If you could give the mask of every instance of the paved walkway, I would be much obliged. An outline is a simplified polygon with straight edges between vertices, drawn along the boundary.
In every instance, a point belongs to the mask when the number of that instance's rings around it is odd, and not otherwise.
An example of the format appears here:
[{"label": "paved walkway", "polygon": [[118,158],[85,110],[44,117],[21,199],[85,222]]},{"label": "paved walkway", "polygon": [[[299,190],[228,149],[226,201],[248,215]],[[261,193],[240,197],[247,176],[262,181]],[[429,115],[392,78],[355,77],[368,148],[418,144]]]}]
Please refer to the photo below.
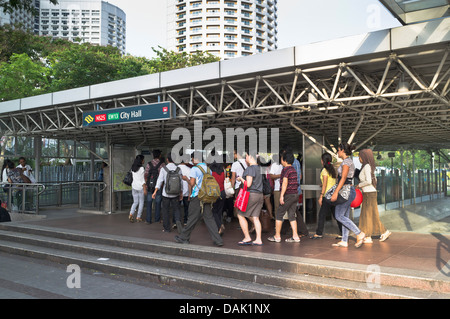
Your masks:
[{"label": "paved walkway", "polygon": [[[266,240],[273,233],[263,233],[263,239],[264,245],[260,247],[254,246],[238,246],[237,242],[242,239],[242,233],[236,220],[225,224],[226,230],[223,236],[225,248],[274,254],[300,257],[340,262],[356,263],[366,265],[376,264],[381,267],[390,267],[403,269],[406,274],[409,270],[413,273],[422,273],[431,277],[438,277],[450,280],[450,198],[442,198],[432,202],[428,202],[402,209],[382,212],[381,216],[384,223],[393,233],[387,241],[381,242],[375,239],[373,244],[366,244],[357,250],[354,246],[355,240],[351,237],[348,248],[338,248],[330,246],[335,243],[336,229],[332,223],[328,222],[326,228],[327,233],[323,239],[315,240],[303,237],[301,243],[284,243],[285,234],[282,243],[272,243]],[[46,218],[24,220],[23,222],[44,226],[122,236],[154,239],[174,242],[175,230],[170,233],[162,233],[162,224],[129,223],[127,213],[104,214],[100,215],[77,213],[76,208],[64,207],[56,209],[41,211]],[[205,225],[201,222],[194,231],[191,238],[191,244],[213,246]],[[312,236],[316,225],[308,225]],[[405,225],[412,230],[406,231]],[[12,217],[17,221],[19,217]]]}]

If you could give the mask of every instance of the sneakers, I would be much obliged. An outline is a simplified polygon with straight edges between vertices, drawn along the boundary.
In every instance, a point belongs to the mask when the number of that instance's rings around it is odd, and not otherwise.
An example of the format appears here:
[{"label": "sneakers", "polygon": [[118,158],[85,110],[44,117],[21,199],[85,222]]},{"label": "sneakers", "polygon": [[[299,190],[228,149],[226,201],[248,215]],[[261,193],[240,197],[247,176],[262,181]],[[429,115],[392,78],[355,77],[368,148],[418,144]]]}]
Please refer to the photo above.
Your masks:
[{"label": "sneakers", "polygon": [[347,248],[348,247],[348,243],[343,241],[341,241],[339,242],[331,245],[334,247],[343,247]]},{"label": "sneakers", "polygon": [[388,239],[389,237],[392,233],[388,230],[380,236],[380,242],[382,242]]}]

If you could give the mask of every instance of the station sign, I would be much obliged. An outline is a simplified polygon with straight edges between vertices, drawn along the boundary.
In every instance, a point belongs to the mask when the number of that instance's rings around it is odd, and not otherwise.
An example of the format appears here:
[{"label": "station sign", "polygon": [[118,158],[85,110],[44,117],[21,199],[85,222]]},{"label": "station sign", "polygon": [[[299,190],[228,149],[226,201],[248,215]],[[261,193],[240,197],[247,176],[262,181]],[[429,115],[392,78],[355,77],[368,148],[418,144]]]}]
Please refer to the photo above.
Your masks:
[{"label": "station sign", "polygon": [[83,127],[88,127],[123,124],[142,122],[161,120],[167,120],[175,117],[175,112],[172,108],[171,102],[162,102],[136,106],[116,108],[96,111],[83,112],[82,119],[83,117]]}]

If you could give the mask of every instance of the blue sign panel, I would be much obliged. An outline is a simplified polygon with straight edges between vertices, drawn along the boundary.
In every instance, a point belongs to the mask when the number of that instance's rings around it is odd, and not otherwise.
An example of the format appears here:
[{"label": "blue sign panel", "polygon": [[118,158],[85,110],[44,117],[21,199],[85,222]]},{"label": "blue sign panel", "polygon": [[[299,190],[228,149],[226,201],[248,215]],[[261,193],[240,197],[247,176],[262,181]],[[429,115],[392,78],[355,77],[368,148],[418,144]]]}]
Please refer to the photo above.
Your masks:
[{"label": "blue sign panel", "polygon": [[83,112],[83,127],[89,127],[109,125],[123,124],[141,122],[160,120],[166,120],[175,117],[175,112],[172,108],[171,102],[162,102],[158,103],[143,105],[110,109],[98,111]]}]

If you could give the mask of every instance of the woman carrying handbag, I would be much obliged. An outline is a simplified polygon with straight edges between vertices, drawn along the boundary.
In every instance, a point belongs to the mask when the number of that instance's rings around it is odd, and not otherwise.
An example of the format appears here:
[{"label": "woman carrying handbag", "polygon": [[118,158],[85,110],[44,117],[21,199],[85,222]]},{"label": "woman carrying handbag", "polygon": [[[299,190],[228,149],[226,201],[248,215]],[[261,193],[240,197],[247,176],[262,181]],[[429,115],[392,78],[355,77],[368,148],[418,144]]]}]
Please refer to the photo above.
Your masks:
[{"label": "woman carrying handbag", "polygon": [[[348,247],[348,236],[350,231],[354,232],[357,236],[357,241],[354,247],[359,248],[363,243],[365,235],[353,222],[349,217],[350,206],[356,195],[354,187],[351,185],[355,170],[355,166],[351,157],[354,147],[346,143],[341,143],[338,147],[338,155],[343,161],[338,169],[338,183],[329,199],[331,203],[339,202],[335,208],[335,217],[342,225],[342,240],[332,246],[339,247]],[[329,194],[333,188],[326,194],[325,199],[328,199]]]},{"label": "woman carrying handbag", "polygon": [[137,208],[137,216],[136,220],[139,222],[142,222],[142,214],[144,206],[145,197],[147,193],[147,186],[145,182],[144,174],[145,170],[143,166],[144,160],[144,155],[137,155],[135,159],[131,169],[132,175],[132,189],[133,203],[130,210],[129,217],[129,222],[134,222],[135,212]]},{"label": "woman carrying handbag", "polygon": [[[248,166],[245,170],[242,177],[238,177],[239,182],[245,183],[248,190],[248,202],[243,212],[244,207],[241,205],[237,215],[238,216],[239,222],[245,238],[237,244],[240,245],[251,245],[262,246],[262,241],[261,236],[262,230],[259,216],[264,202],[263,191],[263,182],[260,167],[257,163],[255,156],[247,154],[246,159]],[[248,225],[247,218],[253,222],[256,233],[256,238],[253,242],[250,236]],[[241,202],[238,195],[236,202]]]}]

